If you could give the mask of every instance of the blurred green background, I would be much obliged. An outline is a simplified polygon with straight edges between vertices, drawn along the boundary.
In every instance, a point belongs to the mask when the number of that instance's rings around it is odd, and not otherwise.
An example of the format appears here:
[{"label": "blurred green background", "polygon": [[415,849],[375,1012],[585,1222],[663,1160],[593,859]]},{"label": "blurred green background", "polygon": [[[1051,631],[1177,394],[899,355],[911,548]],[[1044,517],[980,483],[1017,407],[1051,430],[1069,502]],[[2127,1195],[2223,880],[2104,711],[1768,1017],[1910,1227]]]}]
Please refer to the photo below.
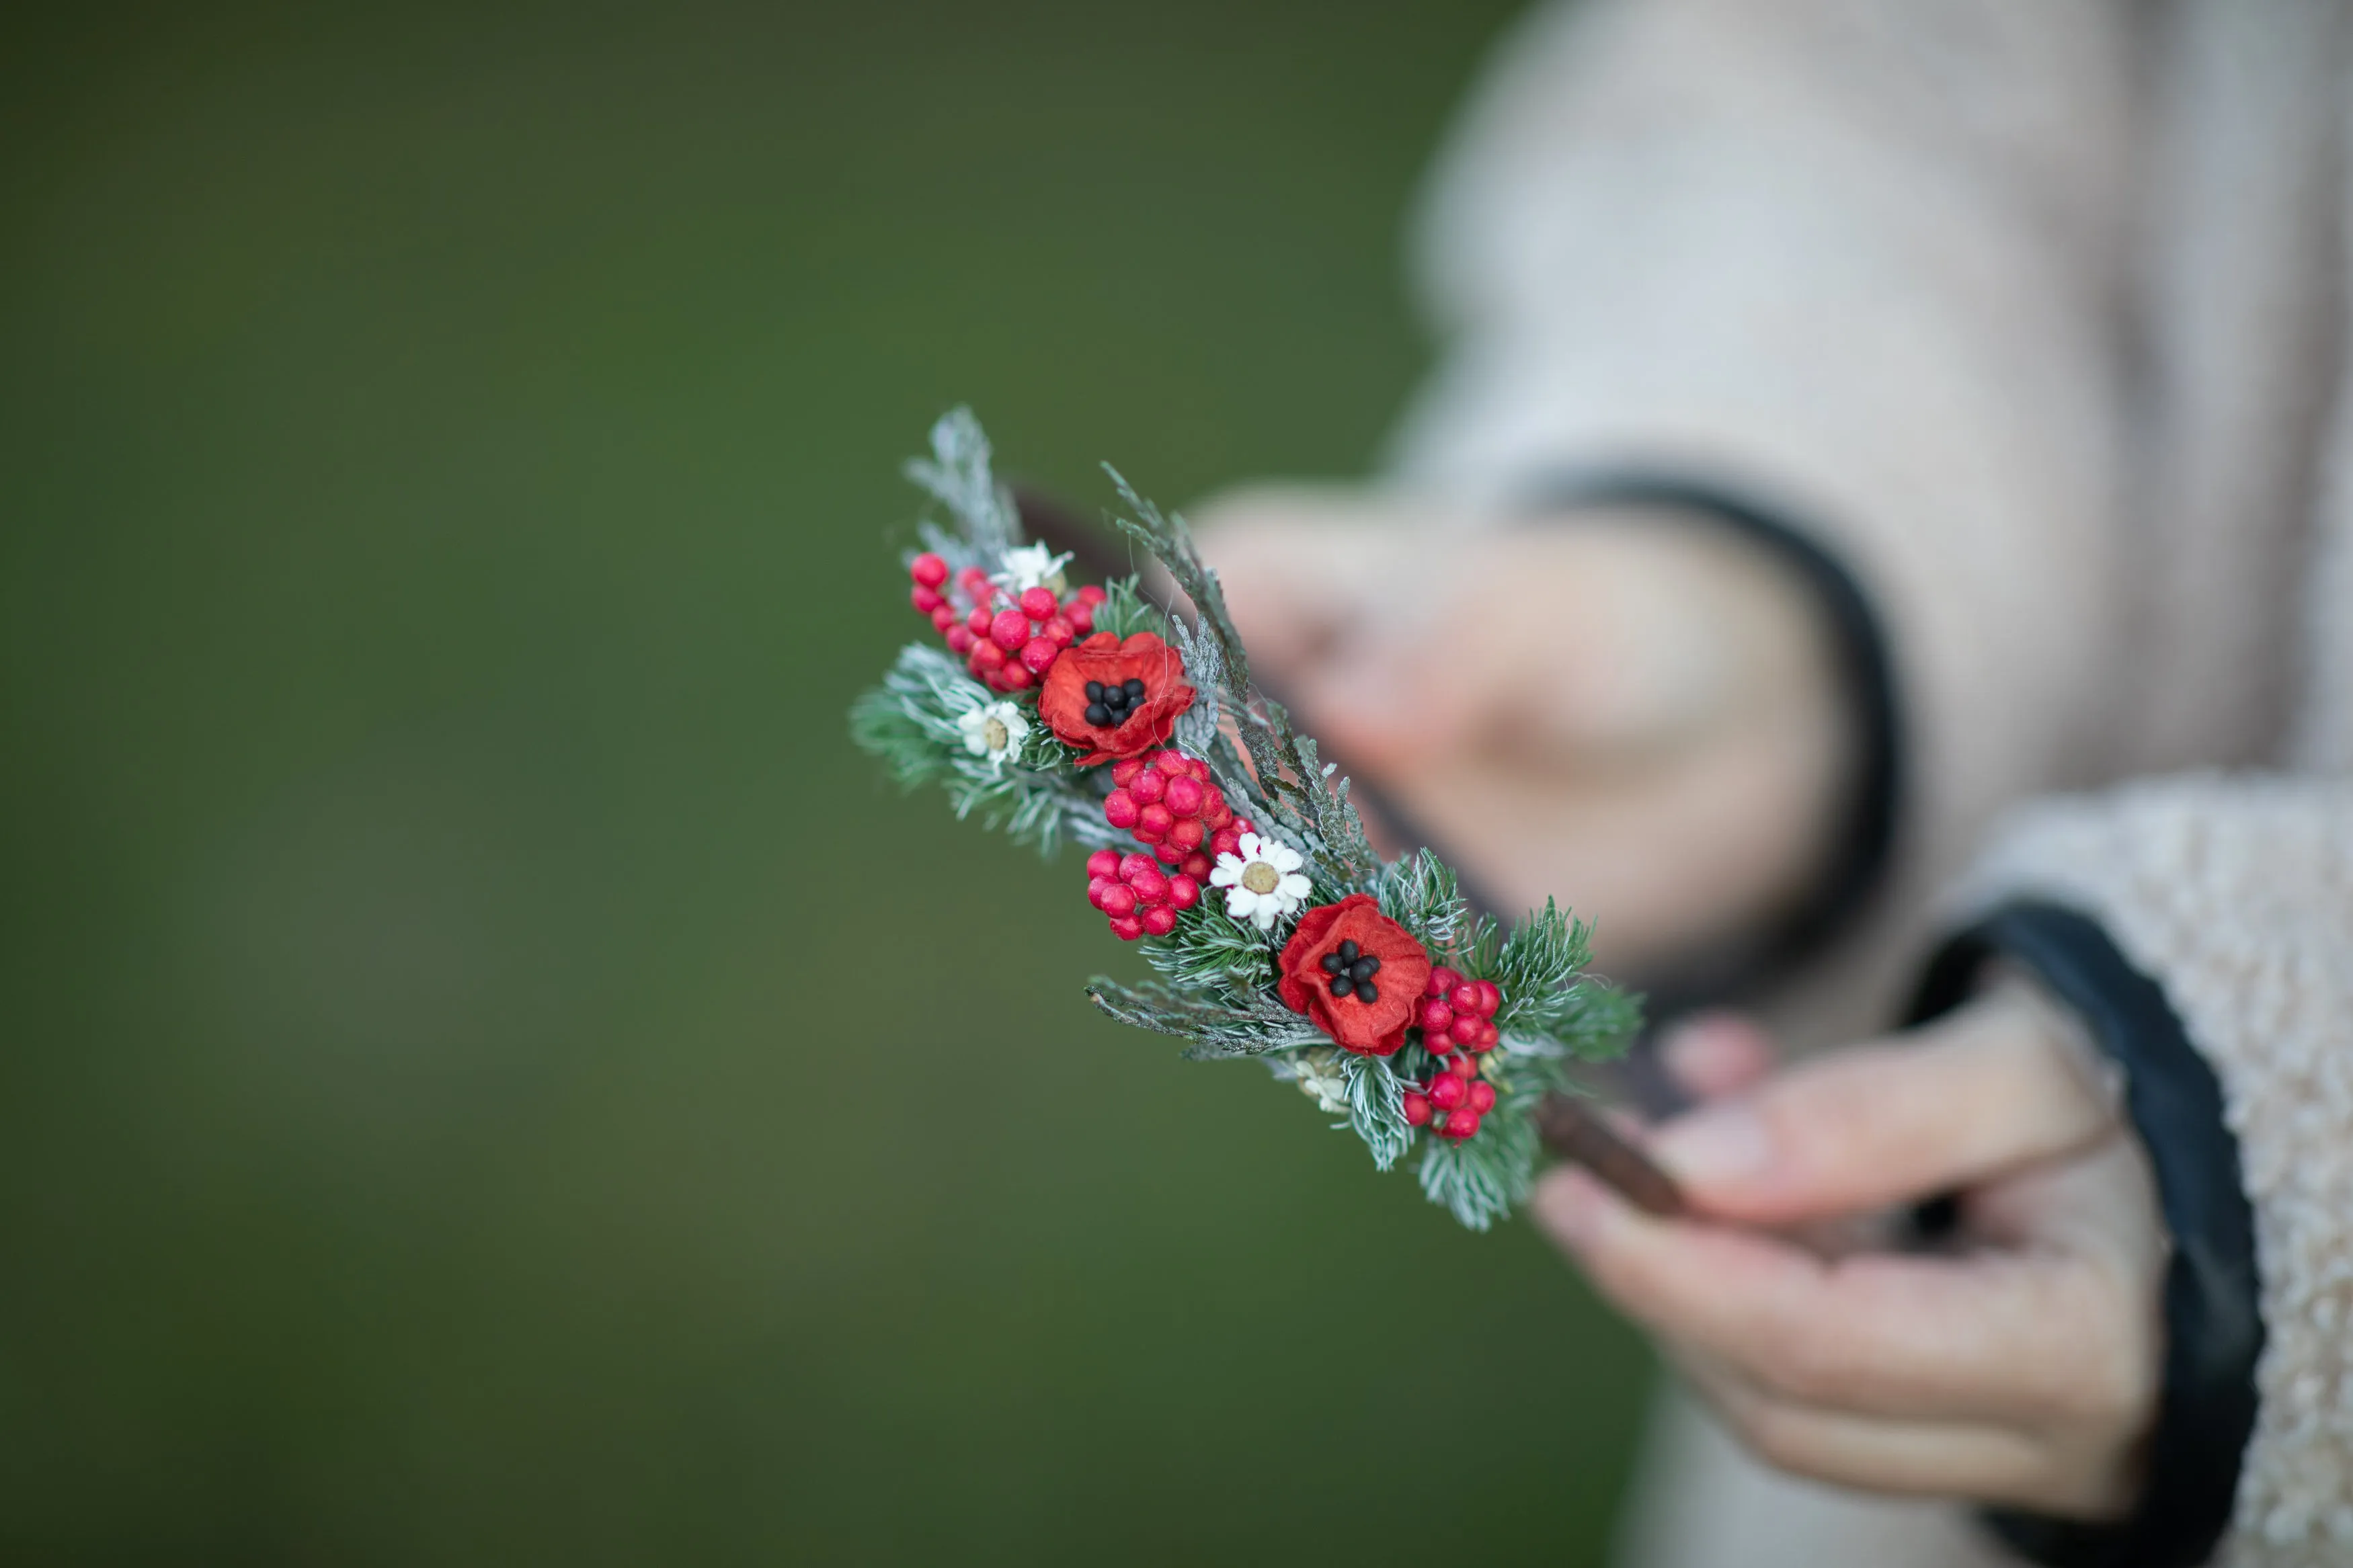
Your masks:
[{"label": "blurred green background", "polygon": [[1473,1238],[1254,1068],[1196,1067],[1091,1015],[1079,979],[1120,963],[1073,879],[885,788],[844,737],[846,704],[919,627],[892,555],[918,506],[896,471],[941,408],[969,400],[1015,473],[1096,505],[1106,457],[1170,503],[1254,474],[1362,474],[1426,356],[1398,280],[1402,220],[1436,136],[1513,5],[1501,0],[1188,5],[91,10],[16,18],[0,68],[0,634],[5,640],[0,1545],[13,1561],[1593,1563],[1602,1556],[1651,1363],[1524,1226]]}]

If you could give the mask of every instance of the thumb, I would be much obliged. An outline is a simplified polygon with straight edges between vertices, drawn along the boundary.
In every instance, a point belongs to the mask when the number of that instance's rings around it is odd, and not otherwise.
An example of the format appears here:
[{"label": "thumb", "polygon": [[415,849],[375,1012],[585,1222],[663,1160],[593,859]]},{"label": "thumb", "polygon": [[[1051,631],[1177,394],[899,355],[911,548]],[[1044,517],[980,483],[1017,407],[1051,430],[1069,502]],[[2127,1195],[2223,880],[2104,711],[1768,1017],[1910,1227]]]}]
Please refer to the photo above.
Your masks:
[{"label": "thumb", "polygon": [[1727,1218],[1773,1226],[1864,1211],[1927,1196],[2091,1144],[2117,1125],[2113,1099],[2095,1085],[2069,1037],[2070,1024],[2052,1007],[2021,987],[1990,994],[1934,1025],[1799,1065],[1738,1098],[1717,1101],[1661,1128],[1652,1147],[1705,1211]]},{"label": "thumb", "polygon": [[1757,661],[1743,658],[1749,615],[1714,554],[1651,520],[1601,512],[1579,515],[1572,526],[1451,535],[1425,532],[1408,541],[1384,574],[1386,589],[1318,668],[1317,722],[1348,726],[1352,751],[1416,747],[1425,754],[1474,746],[1552,768],[1654,760],[1711,732],[1724,721]]},{"label": "thumb", "polygon": [[1368,766],[1389,768],[1461,744],[1477,723],[1475,706],[1469,694],[1476,690],[1441,653],[1390,628],[1374,626],[1313,667],[1300,685],[1300,702],[1315,730],[1336,752]]},{"label": "thumb", "polygon": [[1478,601],[1459,554],[1443,537],[1426,529],[1392,535],[1356,598],[1356,616],[1299,682],[1299,700],[1318,733],[1342,753],[1370,767],[1396,767],[1461,746],[1484,726],[1492,710],[1513,700],[1509,666],[1497,667],[1494,649],[1469,629]]},{"label": "thumb", "polygon": [[1195,510],[1192,526],[1203,554],[1219,576],[1228,609],[1249,648],[1254,667],[1262,664],[1291,687],[1310,666],[1327,660],[1364,627],[1382,620],[1400,578],[1411,578],[1419,538],[1430,527],[1419,508],[1403,500],[1357,489],[1300,485],[1264,485],[1223,495]]}]

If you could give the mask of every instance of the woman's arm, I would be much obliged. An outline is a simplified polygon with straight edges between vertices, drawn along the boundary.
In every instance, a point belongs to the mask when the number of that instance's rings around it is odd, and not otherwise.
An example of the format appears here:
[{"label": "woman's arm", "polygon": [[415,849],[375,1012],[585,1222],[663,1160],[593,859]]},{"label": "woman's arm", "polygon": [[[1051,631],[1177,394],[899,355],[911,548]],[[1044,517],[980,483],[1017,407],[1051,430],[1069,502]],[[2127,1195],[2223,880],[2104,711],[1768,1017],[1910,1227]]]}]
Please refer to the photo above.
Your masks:
[{"label": "woman's arm", "polygon": [[[2221,1538],[2234,1563],[2334,1562],[2353,1541],[2353,784],[2199,778],[2139,784],[2108,798],[2040,805],[2005,835],[1973,882],[1972,913],[1929,973],[1924,1006],[1948,1006],[1991,960],[2031,977],[1899,1035],[1742,1087],[1660,1133],[1659,1152],[1715,1225],[1651,1222],[1571,1172],[1549,1178],[1538,1210],[1612,1299],[1653,1328],[1752,1447],[1785,1468],[1860,1487],[1997,1502],[2022,1510],[1997,1521],[2012,1542],[2049,1563],[2201,1563]],[[1862,1251],[1826,1259],[1787,1230],[1947,1194],[1959,1197],[1941,1253]]]},{"label": "woman's arm", "polygon": [[2116,498],[2126,354],[2125,243],[2134,192],[2135,76],[2146,20],[2125,5],[2011,5],[1987,0],[1597,0],[1541,9],[1499,47],[1495,68],[1439,164],[1422,222],[1422,278],[1444,353],[1397,446],[1405,488],[1509,513],[1592,473],[1682,474],[1756,499],[1805,530],[1852,574],[1878,613],[1895,674],[1905,739],[1904,840],[1916,891],[1957,871],[1992,815],[2010,802],[2098,775],[2124,539]]}]

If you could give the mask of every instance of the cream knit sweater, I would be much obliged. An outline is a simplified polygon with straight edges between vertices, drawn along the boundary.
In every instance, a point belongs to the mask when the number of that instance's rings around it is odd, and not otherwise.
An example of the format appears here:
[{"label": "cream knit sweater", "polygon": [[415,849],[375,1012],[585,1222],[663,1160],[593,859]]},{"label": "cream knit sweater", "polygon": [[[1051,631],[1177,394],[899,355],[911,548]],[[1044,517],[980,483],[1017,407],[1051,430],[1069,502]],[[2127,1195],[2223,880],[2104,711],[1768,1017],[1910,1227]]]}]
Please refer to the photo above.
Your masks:
[{"label": "cream knit sweater", "polygon": [[[1818,1042],[1883,1027],[1935,935],[1974,907],[2032,890],[2098,916],[2122,952],[2158,983],[2223,1084],[2257,1219],[2267,1345],[2235,1521],[2220,1562],[2353,1565],[2353,391],[2339,331],[2353,290],[2346,228],[2353,27],[2328,0],[1599,0],[1536,10],[1506,42],[1440,166],[1423,222],[1422,279],[1448,353],[1398,437],[1399,483],[1502,505],[1545,475],[1637,463],[1708,474],[1809,517],[1880,608],[1903,689],[1911,772],[1898,861],[1873,919],[1779,1005]],[[1668,1464],[1712,1480],[1661,1489],[1632,1551],[1661,1565],[1993,1561],[1945,1515],[1920,1505],[1869,1504],[1753,1473],[1717,1438],[1671,1424]]]}]

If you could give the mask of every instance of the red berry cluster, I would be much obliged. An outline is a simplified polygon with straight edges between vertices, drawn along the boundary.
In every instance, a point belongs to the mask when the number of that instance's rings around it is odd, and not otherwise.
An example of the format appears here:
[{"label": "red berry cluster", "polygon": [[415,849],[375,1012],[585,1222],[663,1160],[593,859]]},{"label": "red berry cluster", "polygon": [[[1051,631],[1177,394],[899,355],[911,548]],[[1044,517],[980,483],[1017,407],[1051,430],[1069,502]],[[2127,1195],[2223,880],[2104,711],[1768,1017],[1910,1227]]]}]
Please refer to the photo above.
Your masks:
[{"label": "red berry cluster", "polygon": [[1433,1055],[1444,1055],[1459,1048],[1471,1053],[1482,1053],[1498,1044],[1500,1031],[1493,1021],[1503,1001],[1500,989],[1489,981],[1470,982],[1455,971],[1441,965],[1431,969],[1419,1018],[1425,1046]]},{"label": "red berry cluster", "polygon": [[1031,688],[1064,648],[1092,632],[1095,609],[1106,597],[1103,589],[1089,584],[1062,598],[1045,587],[1031,588],[1016,597],[992,583],[977,567],[966,567],[950,586],[950,567],[938,554],[927,552],[915,557],[910,566],[913,608],[928,616],[953,651],[966,657],[969,671],[993,689],[1008,693]]},{"label": "red berry cluster", "polygon": [[1403,1113],[1408,1123],[1417,1127],[1432,1123],[1442,1135],[1460,1142],[1473,1136],[1496,1099],[1493,1086],[1480,1076],[1478,1057],[1499,1043],[1499,1030],[1493,1020],[1503,999],[1499,988],[1490,981],[1471,982],[1451,968],[1437,966],[1431,969],[1419,1016],[1425,1047],[1440,1061],[1429,1082],[1403,1095]]},{"label": "red berry cluster", "polygon": [[1185,872],[1170,874],[1150,856],[1104,849],[1094,852],[1087,861],[1089,902],[1107,916],[1112,932],[1124,941],[1134,941],[1146,934],[1165,936],[1174,929],[1178,912],[1192,907],[1201,896],[1201,882]]},{"label": "red berry cluster", "polygon": [[1151,847],[1155,858],[1198,881],[1208,879],[1216,854],[1237,852],[1240,834],[1252,830],[1249,821],[1235,816],[1205,763],[1170,749],[1114,763],[1112,774],[1114,788],[1104,801],[1105,820]]},{"label": "red berry cluster", "polygon": [[1495,1104],[1496,1092],[1493,1085],[1480,1076],[1475,1059],[1468,1053],[1458,1053],[1444,1061],[1419,1090],[1408,1090],[1402,1095],[1403,1113],[1409,1124],[1418,1127],[1435,1121],[1435,1130],[1441,1135],[1461,1142],[1478,1132],[1482,1118]]}]

